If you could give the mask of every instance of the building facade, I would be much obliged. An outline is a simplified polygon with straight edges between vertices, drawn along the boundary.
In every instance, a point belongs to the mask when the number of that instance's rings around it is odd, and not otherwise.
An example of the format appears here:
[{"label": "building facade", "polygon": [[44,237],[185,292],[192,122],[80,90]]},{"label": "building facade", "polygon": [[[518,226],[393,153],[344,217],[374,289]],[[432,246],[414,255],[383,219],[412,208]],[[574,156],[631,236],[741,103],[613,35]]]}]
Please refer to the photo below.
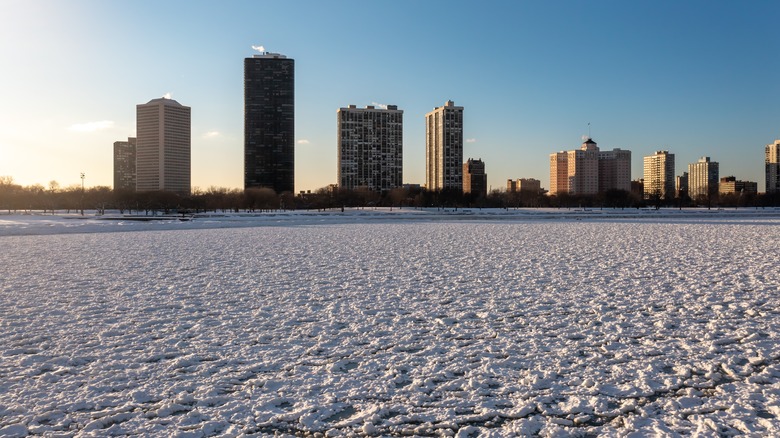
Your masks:
[{"label": "building facade", "polygon": [[688,172],[689,176],[688,187],[688,193],[691,198],[695,200],[702,197],[707,198],[718,193],[719,173],[719,163],[710,160],[710,157],[702,157],[695,163],[688,164]]},{"label": "building facade", "polygon": [[447,101],[444,106],[436,108],[426,115],[426,188],[431,191],[446,189],[462,190],[463,186],[463,107],[455,106],[453,101]]},{"label": "building facade", "polygon": [[113,143],[113,164],[114,168],[113,175],[113,186],[114,190],[132,191],[136,190],[136,137],[129,137],[127,141],[118,141]]},{"label": "building facade", "polygon": [[616,148],[611,151],[598,151],[598,191],[603,193],[610,190],[622,190],[628,192],[631,188],[631,151]]},{"label": "building facade", "polygon": [[516,181],[516,188],[518,192],[535,192],[540,193],[542,190],[541,185],[541,181],[533,178],[521,178]]},{"label": "building facade", "polygon": [[386,191],[402,186],[403,166],[403,112],[394,105],[388,105],[386,109],[369,106],[365,108],[357,108],[353,105],[337,110],[338,162],[338,179],[340,187],[346,189],[366,188],[378,192]]},{"label": "building facade", "polygon": [[688,172],[683,172],[683,174],[676,177],[676,185],[675,183],[676,196],[681,199],[688,196],[688,183],[689,179],[688,176]]},{"label": "building facade", "polygon": [[507,192],[541,192],[541,181],[533,178],[520,178],[516,180],[507,179]]},{"label": "building facade", "polygon": [[159,98],[137,106],[136,169],[136,190],[140,192],[149,191],[168,191],[183,194],[190,194],[191,184],[191,109],[171,99]]},{"label": "building facade", "polygon": [[486,197],[488,188],[486,171],[484,162],[480,159],[475,160],[470,157],[463,165],[463,192],[472,194],[481,197]]},{"label": "building facade", "polygon": [[773,144],[766,145],[765,150],[765,193],[780,193],[780,140],[776,140]]},{"label": "building facade", "polygon": [[652,155],[643,157],[643,170],[644,182],[643,195],[644,199],[651,199],[655,197],[660,197],[660,199],[673,199],[675,195],[675,185],[676,181],[675,174],[675,155],[665,150],[657,151]]},{"label": "building facade", "polygon": [[271,188],[277,193],[294,192],[294,138],[295,134],[294,77],[294,60],[280,54],[272,53],[263,53],[244,60],[244,188]]},{"label": "building facade", "polygon": [[550,194],[569,193],[568,162],[568,153],[561,151],[550,155]]},{"label": "building facade", "polygon": [[573,195],[593,195],[599,192],[599,149],[596,142],[589,138],[581,146],[580,150],[562,151],[550,155],[550,194],[556,194],[567,193]]},{"label": "building facade", "polygon": [[720,177],[719,186],[719,194],[757,194],[757,182],[745,181],[737,180],[734,176]]}]

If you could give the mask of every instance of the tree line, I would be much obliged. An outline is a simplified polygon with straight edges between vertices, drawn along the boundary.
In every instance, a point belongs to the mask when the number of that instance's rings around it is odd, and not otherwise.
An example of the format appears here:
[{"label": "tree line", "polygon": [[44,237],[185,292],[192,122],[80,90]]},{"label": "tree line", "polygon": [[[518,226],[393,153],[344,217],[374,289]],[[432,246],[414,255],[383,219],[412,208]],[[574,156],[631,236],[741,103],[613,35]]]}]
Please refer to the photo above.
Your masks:
[{"label": "tree line", "polygon": [[764,207],[780,206],[780,194],[713,194],[695,199],[686,197],[664,199],[658,196],[647,199],[637,193],[620,190],[612,190],[594,195],[580,196],[566,194],[548,195],[541,191],[509,192],[495,189],[485,196],[453,190],[428,191],[418,186],[403,187],[380,193],[362,189],[349,190],[327,187],[296,195],[288,192],[279,194],[268,188],[232,189],[212,186],[204,190],[196,188],[189,194],[178,194],[170,192],[140,192],[112,189],[106,186],[84,188],[75,185],[63,188],[53,180],[47,187],[41,185],[23,186],[14,183],[12,177],[0,176],[0,211],[15,212],[43,211],[53,213],[57,211],[73,212],[117,210],[123,214],[180,214],[210,212],[258,212],[280,210],[322,210],[381,207],[402,208],[609,208],[617,209],[632,208],[690,207],[729,208]]}]

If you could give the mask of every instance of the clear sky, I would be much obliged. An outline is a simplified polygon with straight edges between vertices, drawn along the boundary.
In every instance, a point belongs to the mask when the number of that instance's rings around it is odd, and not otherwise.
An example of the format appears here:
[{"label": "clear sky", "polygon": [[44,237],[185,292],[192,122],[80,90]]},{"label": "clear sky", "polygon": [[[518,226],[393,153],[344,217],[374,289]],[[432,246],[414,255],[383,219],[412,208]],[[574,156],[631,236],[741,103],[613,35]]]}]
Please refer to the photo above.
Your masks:
[{"label": "clear sky", "polygon": [[21,185],[58,183],[64,187],[80,183],[79,173],[86,172],[86,186],[112,185],[112,144],[135,134],[135,106],[166,94],[192,109],[192,184],[203,189],[213,186],[236,188],[243,186],[243,58],[253,56],[252,45],[288,55],[296,61],[296,190],[312,190],[337,182],[336,109],[348,105],[394,104],[404,111],[404,182],[425,183],[424,114],[450,99],[464,108],[464,157],[483,158],[492,188],[505,187],[506,178],[536,177],[549,189],[549,153],[578,148],[588,131],[603,150],[617,147],[633,151],[632,179],[642,178],[642,157],[664,148],[676,154],[676,174],[705,154],[720,163],[720,174],[759,182],[759,191],[764,191],[763,146],[780,138],[780,3],[776,1],[437,1],[210,1],[0,0],[0,175],[10,175]]}]

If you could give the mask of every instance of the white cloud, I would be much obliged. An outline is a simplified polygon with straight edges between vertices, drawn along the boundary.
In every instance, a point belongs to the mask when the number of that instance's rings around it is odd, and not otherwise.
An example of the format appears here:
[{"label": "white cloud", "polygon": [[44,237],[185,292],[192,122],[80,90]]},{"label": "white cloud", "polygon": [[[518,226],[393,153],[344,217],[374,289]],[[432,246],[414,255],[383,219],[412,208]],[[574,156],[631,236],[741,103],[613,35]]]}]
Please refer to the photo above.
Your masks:
[{"label": "white cloud", "polygon": [[220,132],[216,131],[210,131],[203,134],[203,138],[212,138],[220,136]]},{"label": "white cloud", "polygon": [[170,92],[168,92],[163,95],[164,100],[165,99],[171,99],[172,97],[172,93]]},{"label": "white cloud", "polygon": [[114,121],[104,120],[102,121],[98,121],[75,124],[71,125],[68,129],[71,131],[80,132],[93,132],[112,128],[114,125]]},{"label": "white cloud", "polygon": [[467,140],[466,138],[466,143],[476,143],[477,141],[477,139],[475,138],[468,138]]},{"label": "white cloud", "polygon": [[372,102],[371,105],[382,109],[387,109],[388,104],[383,104],[375,102]]},{"label": "white cloud", "polygon": [[310,144],[310,141],[307,139],[301,139],[296,142],[297,144],[301,144],[306,145]]},{"label": "white cloud", "polygon": [[260,46],[251,45],[252,49],[262,53],[266,51],[264,47],[265,46],[260,45]]}]

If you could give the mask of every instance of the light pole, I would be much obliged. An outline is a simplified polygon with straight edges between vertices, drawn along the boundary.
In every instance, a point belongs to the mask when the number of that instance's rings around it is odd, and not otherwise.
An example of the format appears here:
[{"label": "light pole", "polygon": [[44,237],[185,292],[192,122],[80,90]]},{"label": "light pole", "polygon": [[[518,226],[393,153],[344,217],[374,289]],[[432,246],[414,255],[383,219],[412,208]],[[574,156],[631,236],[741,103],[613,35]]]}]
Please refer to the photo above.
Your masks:
[{"label": "light pole", "polygon": [[81,171],[80,176],[82,184],[82,188],[81,205],[81,214],[83,217],[84,213],[84,209],[83,207],[84,199],[84,185],[85,173]]}]

